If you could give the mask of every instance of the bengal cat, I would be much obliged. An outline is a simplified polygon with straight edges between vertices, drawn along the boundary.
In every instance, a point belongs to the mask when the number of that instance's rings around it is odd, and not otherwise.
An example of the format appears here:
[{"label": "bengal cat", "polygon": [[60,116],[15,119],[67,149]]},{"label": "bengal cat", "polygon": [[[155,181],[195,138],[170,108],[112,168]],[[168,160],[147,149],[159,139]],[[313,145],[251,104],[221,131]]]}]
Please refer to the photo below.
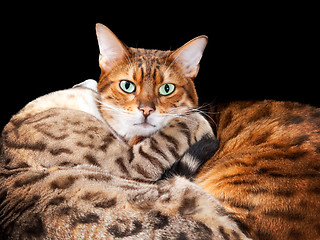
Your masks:
[{"label": "bengal cat", "polygon": [[[319,109],[308,106],[287,102],[266,101],[266,102],[251,102],[235,103],[210,110],[217,114],[212,116],[215,121],[212,126],[217,127],[217,135],[221,143],[218,153],[206,164],[197,177],[196,181],[205,191],[210,193],[222,203],[250,236],[256,239],[319,239],[320,230],[319,175]],[[124,120],[128,111],[138,114],[140,109],[147,119],[139,121],[148,123],[149,131],[155,130],[151,125],[157,122],[154,118],[165,109],[170,109],[174,113],[178,113],[182,109],[194,109],[197,105],[197,95],[192,81],[198,71],[199,62],[206,43],[206,37],[202,36],[188,43],[174,52],[128,48],[123,44],[109,31],[98,25],[97,31],[100,49],[100,66],[102,70],[98,87],[107,109],[117,105],[125,106],[123,112],[101,112],[115,131],[130,139],[130,134],[135,122],[129,123],[128,128],[123,129],[124,122],[118,121],[117,115],[120,114]],[[124,87],[124,91],[114,91],[118,86],[121,79],[120,87]],[[116,52],[121,54],[111,54]]]},{"label": "bengal cat", "polygon": [[[233,218],[216,199],[183,176],[192,177],[204,161],[217,150],[217,142],[207,121],[196,111],[197,99],[192,80],[196,75],[200,59],[206,43],[206,37],[196,38],[177,50],[165,52],[127,48],[105,26],[97,25],[99,44],[101,52],[100,61],[102,75],[97,89],[94,81],[88,81],[71,89],[55,92],[34,100],[13,117],[3,130],[1,138],[0,173],[0,238],[5,239],[248,239],[239,229]],[[175,170],[182,176],[156,181],[177,160],[179,164]],[[185,170],[179,172],[179,165]]]},{"label": "bengal cat", "polygon": [[313,240],[320,239],[320,109],[311,106],[290,102],[281,102],[269,101],[243,102],[235,102],[227,104],[222,104],[211,109],[215,123],[217,137],[220,142],[220,147],[216,154],[206,163],[197,176],[195,182],[218,199],[230,213],[234,214],[234,218],[238,220],[242,227],[253,239],[266,240],[292,240],[297,239],[302,240]]}]

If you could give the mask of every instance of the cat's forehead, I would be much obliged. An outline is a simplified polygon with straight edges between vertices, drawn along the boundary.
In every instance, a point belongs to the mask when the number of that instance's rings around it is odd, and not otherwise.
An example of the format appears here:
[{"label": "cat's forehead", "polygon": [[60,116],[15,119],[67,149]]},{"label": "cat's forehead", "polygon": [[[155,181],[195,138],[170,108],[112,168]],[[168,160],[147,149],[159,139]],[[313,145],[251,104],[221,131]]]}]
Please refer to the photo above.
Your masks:
[{"label": "cat's forehead", "polygon": [[136,61],[139,65],[139,63],[146,64],[152,64],[156,63],[160,64],[165,63],[172,51],[165,51],[153,49],[133,48],[129,48],[128,50],[132,57],[134,61]]}]

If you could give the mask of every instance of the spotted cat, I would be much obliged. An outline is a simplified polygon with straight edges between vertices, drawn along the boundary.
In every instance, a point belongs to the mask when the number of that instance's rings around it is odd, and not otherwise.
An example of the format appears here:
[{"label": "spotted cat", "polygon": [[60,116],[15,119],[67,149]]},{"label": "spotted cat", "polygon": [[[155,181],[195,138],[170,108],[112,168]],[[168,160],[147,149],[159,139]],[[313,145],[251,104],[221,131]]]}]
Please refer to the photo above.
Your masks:
[{"label": "spotted cat", "polygon": [[[207,121],[198,113],[190,110],[186,104],[179,103],[186,111],[175,112],[167,117],[160,125],[153,115],[160,106],[155,104],[140,103],[138,122],[138,130],[134,133],[123,134],[117,125],[110,123],[110,119],[117,116],[107,105],[111,113],[108,117],[105,99],[110,98],[100,90],[96,92],[95,83],[90,81],[69,90],[58,91],[37,99],[29,104],[11,119],[2,132],[0,168],[0,221],[1,237],[5,239],[227,239],[248,239],[239,228],[233,218],[215,198],[184,177],[178,176],[158,181],[165,169],[170,168],[175,161],[180,160],[186,168],[189,176],[195,173],[202,162],[198,159],[194,145],[202,141],[208,154],[212,155],[217,150],[217,142]],[[116,91],[129,91],[132,85],[121,79]],[[162,84],[163,91],[170,91],[171,85]],[[136,123],[130,124],[124,128],[131,130]],[[101,104],[101,110],[97,106],[97,102]],[[142,133],[145,128],[148,134]]]}]

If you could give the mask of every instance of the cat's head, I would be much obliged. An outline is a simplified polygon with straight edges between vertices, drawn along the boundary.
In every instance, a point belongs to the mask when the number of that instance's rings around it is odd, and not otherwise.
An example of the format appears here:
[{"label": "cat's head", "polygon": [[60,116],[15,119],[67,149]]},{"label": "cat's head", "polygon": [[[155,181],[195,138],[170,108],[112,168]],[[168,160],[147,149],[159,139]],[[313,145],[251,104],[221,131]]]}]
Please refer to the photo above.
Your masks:
[{"label": "cat's head", "polygon": [[200,36],[190,41],[181,47],[174,51],[147,50],[147,49],[130,48],[123,44],[108,28],[101,24],[97,24],[96,28],[100,52],[99,64],[101,69],[100,79],[98,85],[98,90],[101,95],[101,112],[103,117],[118,134],[128,139],[138,136],[148,136],[165,126],[169,121],[178,116],[185,114],[193,108],[197,107],[198,99],[193,81],[197,74],[199,69],[199,63],[207,42],[207,36]]}]

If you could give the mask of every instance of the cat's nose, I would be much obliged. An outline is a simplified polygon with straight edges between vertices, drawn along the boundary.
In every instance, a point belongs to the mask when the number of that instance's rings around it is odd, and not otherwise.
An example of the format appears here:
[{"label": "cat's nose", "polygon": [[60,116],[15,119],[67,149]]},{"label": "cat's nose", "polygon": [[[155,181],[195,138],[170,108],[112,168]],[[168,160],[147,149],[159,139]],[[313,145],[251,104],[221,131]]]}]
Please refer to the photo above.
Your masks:
[{"label": "cat's nose", "polygon": [[148,103],[150,104],[140,104],[138,108],[138,109],[142,111],[145,118],[149,116],[151,113],[151,112],[155,111],[155,107],[153,103],[152,104]]}]

